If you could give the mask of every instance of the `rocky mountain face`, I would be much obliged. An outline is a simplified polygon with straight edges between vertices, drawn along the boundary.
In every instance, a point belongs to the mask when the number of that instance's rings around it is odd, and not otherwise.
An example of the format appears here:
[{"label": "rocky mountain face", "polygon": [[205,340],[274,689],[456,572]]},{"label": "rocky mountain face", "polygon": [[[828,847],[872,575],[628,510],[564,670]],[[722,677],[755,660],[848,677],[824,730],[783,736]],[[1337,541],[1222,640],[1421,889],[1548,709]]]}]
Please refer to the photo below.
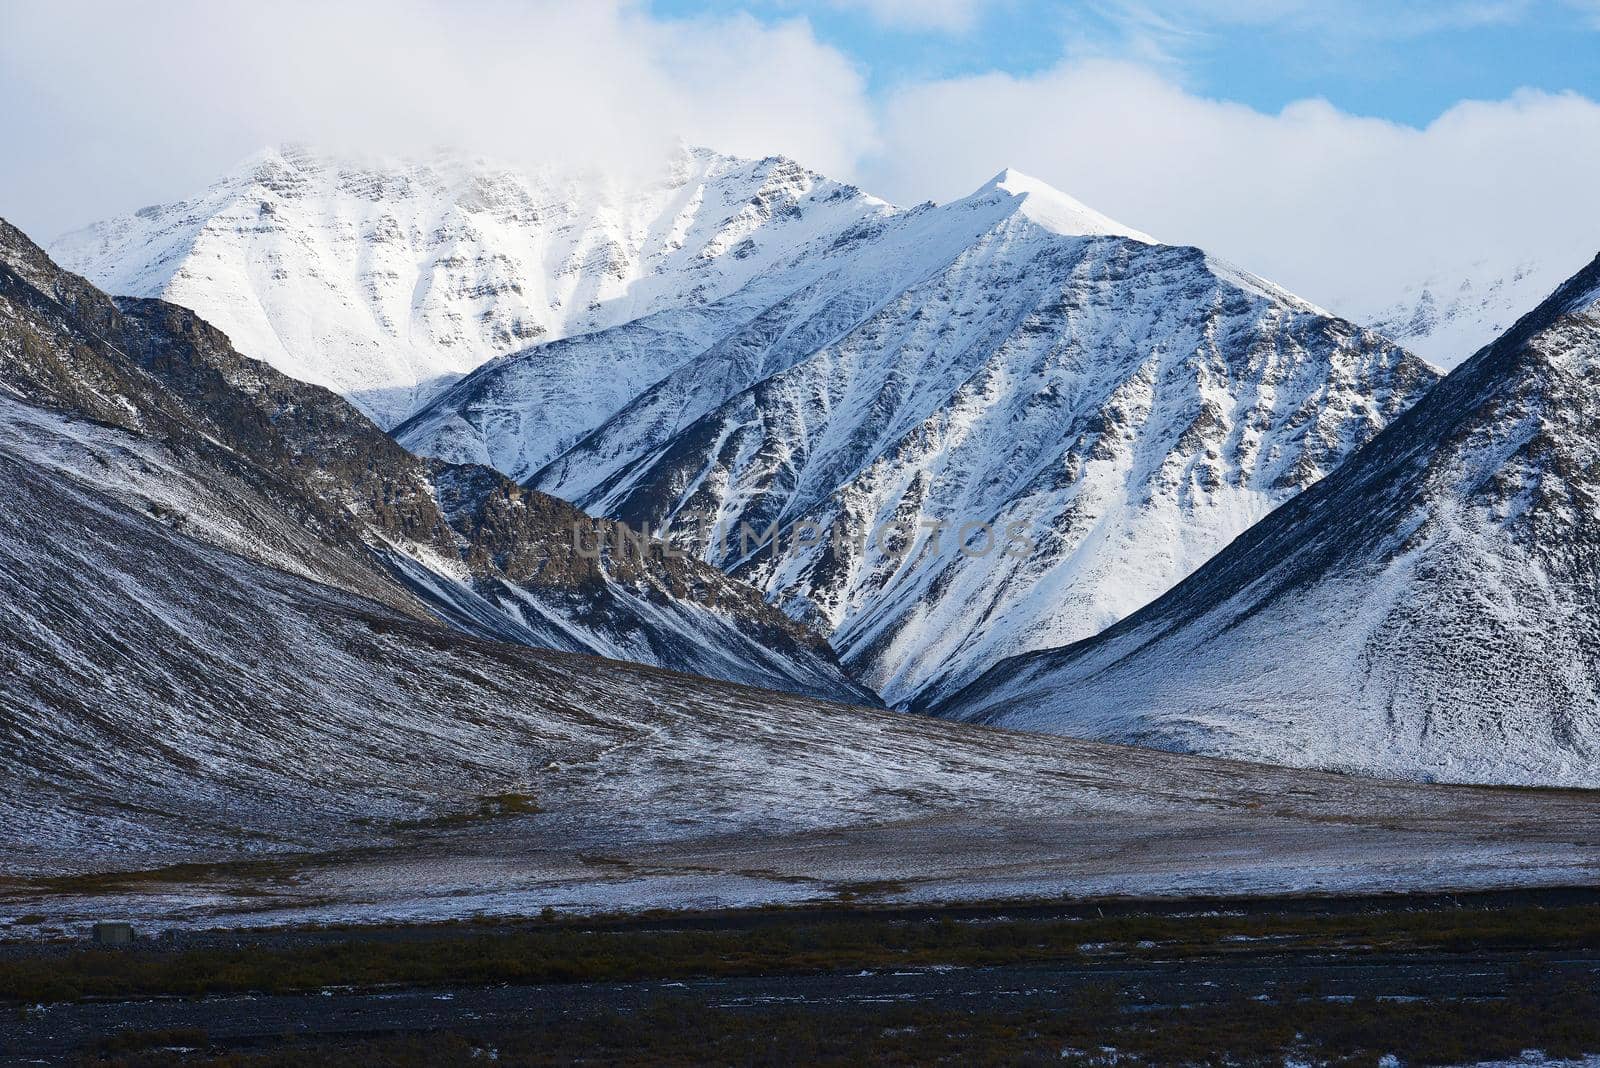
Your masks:
[{"label": "rocky mountain face", "polygon": [[[693,332],[672,312],[536,349],[480,368],[396,430],[401,441],[418,452],[488,463],[582,507],[691,544],[703,558],[761,587],[776,605],[826,631],[847,666],[894,704],[930,700],[959,686],[1004,656],[1088,636],[1155,597],[1272,508],[1324,475],[1424,392],[1437,375],[1405,351],[1194,249],[1163,246],[1022,175],[1007,171],[968,199],[874,218],[839,241],[828,272],[791,288],[768,285],[764,306],[746,292],[698,310]],[[552,401],[609,379],[613,362],[647,352],[660,379],[627,398],[639,375],[598,407],[621,405],[606,417]]]},{"label": "rocky mountain face", "polygon": [[782,159],[742,162],[699,150],[682,152],[661,181],[634,189],[449,160],[367,167],[292,150],[269,153],[192,201],[84,230],[56,245],[63,256],[112,288],[188,303],[251,354],[294,376],[331,385],[379,416],[408,450],[450,463],[489,466],[520,483],[660,536],[757,588],[787,615],[823,632],[854,675],[896,704],[932,701],[953,691],[1002,657],[1086,637],[1150,601],[1282,501],[1315,481],[1417,398],[1438,376],[1399,348],[1197,250],[1165,246],[1024,175],[1008,171],[962,201],[900,210]]},{"label": "rocky mountain face", "polygon": [[690,310],[723,297],[777,266],[795,272],[837,235],[889,211],[886,204],[781,159],[749,161],[683,148],[648,182],[621,182],[604,176],[523,170],[449,155],[413,161],[354,161],[286,147],[261,153],[193,199],[153,207],[64,236],[49,249],[57,261],[114,294],[160,298],[190,308],[227,334],[239,350],[297,379],[333,388],[386,428],[406,417],[441,387],[497,355],[619,324],[663,309]]},{"label": "rocky mountain face", "polygon": [[1595,261],[1471,359],[1329,477],[1266,518],[1167,595],[1094,639],[1008,660],[935,710],[942,715],[1277,763],[1453,781],[1600,787],[1600,260]]},{"label": "rocky mountain face", "polygon": [[846,679],[822,639],[766,605],[758,593],[660,544],[614,536],[615,526],[487,470],[420,459],[408,453],[335,393],[290,378],[237,352],[223,334],[186,309],[155,300],[111,300],[82,279],[61,270],[16,230],[0,222],[0,446],[16,459],[92,487],[207,543],[422,617],[439,616],[472,633],[527,644],[654,663],[711,676],[855,700],[872,696]]}]

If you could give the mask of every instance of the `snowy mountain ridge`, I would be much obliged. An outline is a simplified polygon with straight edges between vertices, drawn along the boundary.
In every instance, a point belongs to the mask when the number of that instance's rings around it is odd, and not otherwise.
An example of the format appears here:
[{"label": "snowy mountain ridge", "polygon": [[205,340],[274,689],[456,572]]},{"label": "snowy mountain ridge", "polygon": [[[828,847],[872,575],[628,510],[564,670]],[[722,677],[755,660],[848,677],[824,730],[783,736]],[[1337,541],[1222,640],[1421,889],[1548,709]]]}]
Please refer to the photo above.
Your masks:
[{"label": "snowy mountain ridge", "polygon": [[425,160],[353,160],[288,146],[262,151],[193,199],[149,208],[66,235],[49,246],[56,261],[117,295],[157,297],[194,309],[225,332],[241,351],[301,380],[334,388],[387,428],[409,414],[431,394],[487,360],[540,342],[612,326],[662,309],[692,307],[727,294],[822,239],[890,210],[886,204],[778,157],[754,162],[684,147],[665,162],[657,179],[636,187],[603,176],[521,168],[444,153]]},{"label": "snowy mountain ridge", "polygon": [[[1012,169],[955,202],[898,209],[781,159],[751,162],[686,151],[668,182],[639,194],[564,192],[553,209],[528,203],[549,181],[500,177],[485,196],[481,177],[420,196],[439,173],[481,175],[472,165],[405,166],[392,174],[291,154],[182,207],[92,228],[58,246],[93,276],[152,284],[226,325],[243,300],[292,354],[264,357],[288,372],[334,380],[372,411],[379,383],[396,384],[393,433],[410,450],[451,463],[484,465],[596,513],[674,537],[708,562],[752,583],[785,612],[822,630],[853,672],[897,705],[933,699],[974,677],[1000,657],[1088,636],[1154,598],[1283,500],[1325,474],[1426,390],[1436,375],[1403,350],[1200,250],[1163,245]],[[381,351],[399,328],[345,345],[339,324],[392,304],[414,338],[454,339],[398,368],[345,362],[350,352]],[[725,530],[813,527],[846,531],[845,542],[754,553],[697,541],[698,516]],[[954,540],[962,529],[1025,530],[1030,552],[976,556]],[[516,320],[544,330],[497,359],[480,326]],[[154,237],[187,227],[214,253],[170,260]],[[571,249],[605,246],[615,271],[547,272],[575,262]],[[389,202],[413,206],[395,241],[374,221],[405,214]],[[910,529],[912,544],[873,545],[872,532]],[[560,286],[590,286],[583,315]],[[372,257],[397,266],[389,275],[361,268]],[[210,264],[251,264],[243,277]],[[924,530],[951,528],[936,545]]]},{"label": "snowy mountain ridge", "polygon": [[1157,244],[1156,239],[1107,217],[1048,184],[1011,168],[1005,168],[973,195],[980,196],[993,189],[1018,198],[1020,212],[1047,230],[1062,236],[1122,236],[1148,244]]},{"label": "snowy mountain ridge", "polygon": [[1287,503],[1146,609],[1085,642],[1007,660],[934,710],[958,718],[1270,762],[1385,776],[1468,782],[1600,787],[1600,434],[1600,258],[1596,260],[1447,378],[1325,481]]},{"label": "snowy mountain ridge", "polygon": [[[847,665],[894,704],[918,701],[967,681],[1001,656],[1093,633],[1156,596],[1288,496],[1312,483],[1417,398],[1437,377],[1417,358],[1199,250],[1160,245],[1011,170],[959,201],[892,214],[857,230],[833,269],[753,313],[751,290],[696,310],[695,332],[670,312],[510,356],[479,369],[396,430],[404,445],[426,454],[489,464],[542,489],[643,529],[672,532],[708,560],[762,587],[778,606],[824,630]],[[580,393],[637,351],[661,377],[591,426],[551,399]],[[717,544],[696,536],[706,517],[718,531],[818,529],[848,536],[754,552],[735,537]],[[1026,531],[1030,552],[974,554],[954,538],[965,527]],[[911,545],[875,544],[874,531],[911,529]]]},{"label": "snowy mountain ridge", "polygon": [[[500,360],[458,384],[394,431],[399,439],[415,450],[459,462],[482,462],[577,501],[595,488],[568,464],[568,475],[557,474],[552,464],[603,427],[629,442],[603,446],[624,451],[688,425],[728,394],[728,385],[777,372],[843,333],[958,256],[1002,220],[1046,214],[1062,236],[1080,236],[1067,230],[1070,223],[1090,234],[1125,229],[1087,209],[1071,214],[1072,200],[1028,179],[1011,179],[1019,189],[1006,188],[1007,172],[966,198],[944,206],[923,205],[850,228],[802,270],[789,269],[758,280],[720,301],[690,310],[668,310],[613,329],[589,333]],[[680,369],[696,378],[688,392],[672,390],[672,374]]]}]

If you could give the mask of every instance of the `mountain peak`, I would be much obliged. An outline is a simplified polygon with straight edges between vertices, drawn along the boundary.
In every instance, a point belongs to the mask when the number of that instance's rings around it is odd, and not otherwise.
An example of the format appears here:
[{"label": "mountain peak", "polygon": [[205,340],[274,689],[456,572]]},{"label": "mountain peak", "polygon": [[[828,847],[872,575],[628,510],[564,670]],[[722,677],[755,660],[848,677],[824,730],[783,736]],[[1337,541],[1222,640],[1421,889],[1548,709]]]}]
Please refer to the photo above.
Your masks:
[{"label": "mountain peak", "polygon": [[1122,236],[1148,244],[1158,244],[1157,239],[1110,218],[1045,182],[1008,166],[973,194],[975,198],[1011,197],[1018,201],[1018,210],[1034,222],[1052,232],[1065,236]]}]

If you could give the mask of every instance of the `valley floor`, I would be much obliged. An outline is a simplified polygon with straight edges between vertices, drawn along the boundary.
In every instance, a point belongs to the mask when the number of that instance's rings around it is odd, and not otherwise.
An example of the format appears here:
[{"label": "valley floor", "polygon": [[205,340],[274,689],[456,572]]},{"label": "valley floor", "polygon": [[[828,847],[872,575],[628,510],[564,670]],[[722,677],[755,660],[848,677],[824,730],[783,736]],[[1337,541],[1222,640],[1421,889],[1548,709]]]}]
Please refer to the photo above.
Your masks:
[{"label": "valley floor", "polygon": [[[351,826],[325,850],[281,848],[245,855],[215,848],[146,853],[37,851],[0,877],[0,923],[12,938],[57,938],[104,918],[131,919],[148,930],[331,923],[420,922],[557,913],[566,915],[828,904],[923,904],[1030,899],[1400,893],[1585,885],[1600,883],[1600,827],[1590,792],[1456,787],[1383,782],[967,727],[959,735],[967,762],[976,741],[985,744],[990,775],[969,780],[964,795],[936,773],[848,786],[801,746],[796,766],[817,783],[815,808],[757,758],[686,764],[669,729],[542,777],[537,801],[517,794],[482,798],[431,819]],[[870,719],[872,749],[896,750],[895,739],[927,748],[953,727],[907,717],[839,710]],[[924,751],[918,764],[937,764],[937,754]]]},{"label": "valley floor", "polygon": [[586,1058],[606,1063],[1053,1063],[1372,1063],[1389,1054],[1406,1064],[1453,1064],[1593,1055],[1600,1047],[1600,890],[1399,898],[1132,901],[921,909],[842,908],[509,923],[176,933],[127,948],[86,949],[81,943],[0,943],[0,997],[13,1021],[0,1030],[0,1066],[49,1063],[162,1064],[556,1064]]}]

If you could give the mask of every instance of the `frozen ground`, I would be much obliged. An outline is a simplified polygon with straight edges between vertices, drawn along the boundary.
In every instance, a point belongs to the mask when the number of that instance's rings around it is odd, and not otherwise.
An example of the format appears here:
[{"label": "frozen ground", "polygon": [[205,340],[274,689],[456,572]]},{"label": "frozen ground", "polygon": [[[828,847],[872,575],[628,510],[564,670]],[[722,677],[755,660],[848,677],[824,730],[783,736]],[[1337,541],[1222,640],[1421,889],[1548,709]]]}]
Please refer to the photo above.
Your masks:
[{"label": "frozen ground", "polygon": [[[203,1030],[212,1044],[256,1049],[292,1034],[340,1041],[363,1035],[470,1030],[487,1048],[497,1046],[491,1035],[533,1026],[566,1030],[598,1015],[645,1016],[665,1003],[682,1013],[688,1005],[760,1019],[802,1010],[839,1027],[853,1013],[879,1014],[885,1024],[906,1008],[939,1011],[951,1022],[987,1014],[1069,1012],[1084,996],[1113,983],[1140,1015],[1226,1005],[1241,998],[1270,1002],[1312,988],[1329,1003],[1372,998],[1394,1005],[1441,998],[1498,999],[1515,986],[1527,960],[1518,954],[1340,956],[1324,952],[1184,960],[1129,960],[1121,956],[994,967],[923,967],[728,977],[375,990],[336,988],[309,994],[250,994],[54,1004],[29,1010],[10,1033],[0,1033],[0,1066],[62,1062],[116,1029],[148,1033]],[[1483,1063],[1476,1068],[1598,1068],[1600,1059],[1551,1060],[1531,1049],[1519,1059]],[[1560,975],[1580,982],[1600,976],[1600,961],[1586,955],[1562,961]],[[981,1051],[969,1043],[958,1063],[1017,1063],[991,1050]],[[1302,1053],[1283,1059],[1284,1068],[1336,1062]],[[296,934],[241,938],[242,943],[272,947]],[[1362,1063],[1399,1068],[1398,1057],[1369,1055]],[[1116,1065],[1115,1046],[1104,1046],[1103,1065]],[[1133,1052],[1122,1063],[1151,1063]],[[1223,1064],[1264,1062],[1218,1059]]]},{"label": "frozen ground", "polygon": [[[1172,794],[1151,812],[1117,812],[1140,792],[1128,783],[1121,798],[1102,797],[1100,810],[1069,793],[1047,814],[932,812],[918,819],[847,821],[824,828],[706,834],[694,816],[641,829],[616,825],[588,799],[495,826],[448,833],[387,835],[372,847],[282,856],[271,862],[207,865],[118,879],[11,880],[0,898],[0,914],[45,916],[44,923],[10,929],[12,937],[44,935],[110,916],[133,919],[148,928],[435,920],[534,914],[547,907],[566,914],[826,903],[948,902],[1074,897],[1372,893],[1592,883],[1600,869],[1600,845],[1582,826],[1583,805],[1569,798],[1509,799],[1419,787],[1390,817],[1359,803],[1339,812],[1333,794],[1312,787],[1297,803],[1252,810],[1243,798],[1267,783],[1247,773],[1232,801],[1217,797],[1213,811],[1183,816]],[[917,806],[914,789],[900,803]]]}]

